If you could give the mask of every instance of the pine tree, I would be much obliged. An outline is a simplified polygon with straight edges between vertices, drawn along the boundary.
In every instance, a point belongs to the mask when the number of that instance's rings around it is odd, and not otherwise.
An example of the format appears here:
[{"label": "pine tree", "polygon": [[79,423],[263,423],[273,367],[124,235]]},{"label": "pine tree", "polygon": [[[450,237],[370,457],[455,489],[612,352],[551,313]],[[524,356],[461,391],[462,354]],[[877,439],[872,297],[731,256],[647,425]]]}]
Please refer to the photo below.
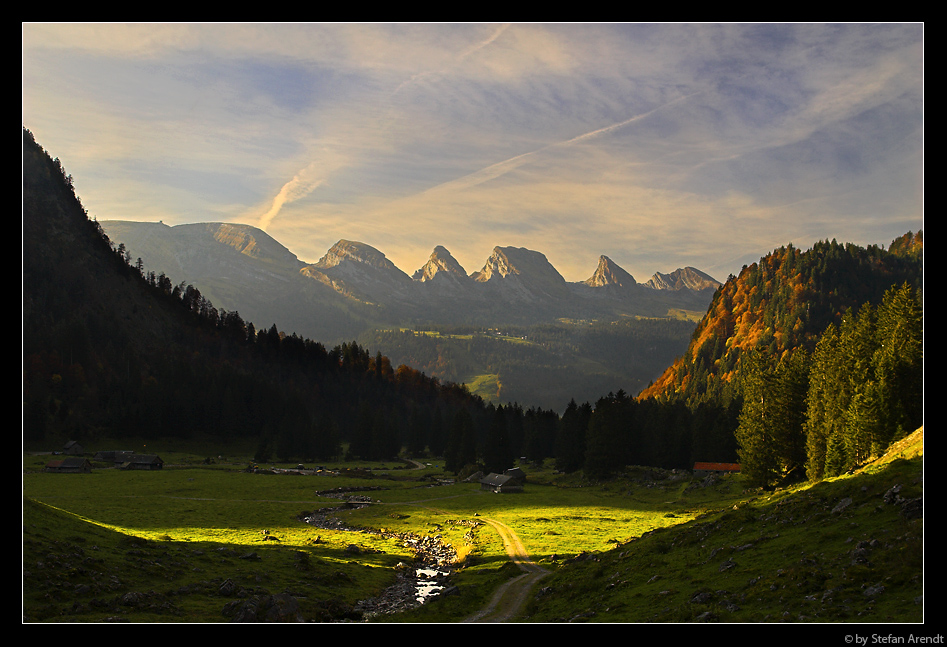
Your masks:
[{"label": "pine tree", "polygon": [[555,452],[555,462],[557,470],[568,473],[574,472],[581,468],[585,459],[585,437],[589,419],[591,415],[591,408],[587,403],[580,408],[574,400],[571,400],[559,421],[556,437]]},{"label": "pine tree", "polygon": [[616,395],[603,398],[598,401],[589,421],[586,437],[586,446],[583,470],[586,476],[594,479],[603,478],[622,468],[627,463],[627,452],[630,442],[629,433],[634,424],[631,408],[635,402],[626,398],[624,392],[620,391]]},{"label": "pine tree", "polygon": [[920,292],[906,284],[891,288],[886,294],[877,314],[877,338],[876,350],[872,359],[873,372],[879,383],[879,406],[883,417],[881,434],[877,439],[878,445],[885,445],[909,433],[923,424],[923,318]]},{"label": "pine tree", "polygon": [[806,421],[805,426],[807,459],[806,460],[806,474],[810,481],[819,481],[824,477],[826,469],[826,458],[829,437],[833,435],[834,423],[834,414],[831,407],[829,395],[837,378],[834,371],[838,350],[838,334],[834,324],[830,324],[818,342],[811,357],[809,387],[806,398]]},{"label": "pine tree", "polygon": [[736,433],[741,470],[750,486],[766,487],[775,484],[780,476],[779,462],[776,450],[774,425],[776,416],[772,395],[773,376],[760,351],[752,351],[742,356],[741,376],[743,383],[743,404]]},{"label": "pine tree", "polygon": [[456,474],[468,465],[475,463],[477,459],[476,448],[476,441],[472,417],[467,409],[461,408],[456,413],[450,426],[448,444],[445,453],[445,469]]},{"label": "pine tree", "polygon": [[514,458],[510,442],[505,409],[501,405],[496,408],[491,421],[481,454],[483,458],[484,467],[486,471],[500,473],[512,467],[514,463]]},{"label": "pine tree", "polygon": [[787,476],[797,474],[801,477],[806,463],[806,440],[805,433],[806,411],[806,399],[809,386],[809,357],[804,348],[799,348],[794,351],[784,354],[775,371],[774,411],[776,418],[774,427],[776,450],[779,457],[781,471]]}]

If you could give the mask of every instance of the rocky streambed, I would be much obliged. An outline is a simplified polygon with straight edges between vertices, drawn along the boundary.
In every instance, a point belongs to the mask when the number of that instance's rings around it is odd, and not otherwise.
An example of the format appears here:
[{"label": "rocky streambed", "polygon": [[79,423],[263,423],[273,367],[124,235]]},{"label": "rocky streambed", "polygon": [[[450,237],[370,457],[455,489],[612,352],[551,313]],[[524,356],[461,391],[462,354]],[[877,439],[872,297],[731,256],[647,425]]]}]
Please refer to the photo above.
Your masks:
[{"label": "rocky streambed", "polygon": [[[452,546],[442,541],[439,535],[421,535],[346,526],[336,515],[340,509],[354,509],[372,504],[371,496],[359,493],[371,488],[355,490],[336,490],[317,493],[322,496],[338,498],[345,502],[344,508],[332,507],[319,509],[302,517],[303,522],[320,528],[362,533],[370,533],[399,540],[414,552],[414,559],[411,563],[402,562],[397,565],[397,581],[376,597],[360,601],[354,607],[366,620],[374,616],[402,612],[419,606],[439,595],[447,595],[455,593],[457,589],[451,585],[449,580],[456,558],[456,551]],[[353,543],[345,549],[355,555],[363,550]]]}]

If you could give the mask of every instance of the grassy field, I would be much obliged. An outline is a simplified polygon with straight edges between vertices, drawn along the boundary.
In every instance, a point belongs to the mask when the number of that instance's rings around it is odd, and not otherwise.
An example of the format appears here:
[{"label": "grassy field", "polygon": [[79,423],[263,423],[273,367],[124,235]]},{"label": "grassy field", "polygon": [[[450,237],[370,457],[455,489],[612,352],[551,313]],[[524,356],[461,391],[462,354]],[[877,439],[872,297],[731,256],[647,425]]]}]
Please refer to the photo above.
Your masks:
[{"label": "grassy field", "polygon": [[[413,558],[400,535],[438,536],[457,550],[459,564],[451,579],[462,594],[443,597],[414,611],[376,619],[389,622],[457,622],[484,604],[498,585],[517,574],[495,530],[477,520],[489,518],[511,526],[535,561],[551,570],[541,594],[528,606],[526,619],[543,623],[572,620],[694,622],[707,612],[724,621],[754,622],[793,621],[919,621],[923,607],[916,602],[923,590],[923,519],[907,519],[881,497],[896,484],[903,485],[902,498],[919,497],[921,461],[909,447],[891,462],[842,479],[767,493],[744,491],[738,474],[708,484],[677,474],[630,468],[620,479],[595,484],[531,467],[525,492],[498,496],[469,483],[442,484],[449,475],[434,463],[418,470],[404,463],[326,465],[327,471],[302,475],[276,470],[246,471],[249,460],[237,456],[205,464],[206,453],[161,452],[166,464],[161,472],[96,469],[90,474],[51,474],[40,471],[50,457],[24,455],[24,620],[38,622],[99,622],[111,619],[145,622],[227,622],[223,609],[230,600],[289,591],[299,600],[301,617],[312,620],[354,619],[357,601],[376,595],[396,580],[399,565]],[[364,508],[338,511],[345,524],[373,532],[319,529],[299,519],[313,510],[342,505],[328,491],[356,487],[374,503]],[[871,562],[854,563],[850,554],[861,541],[873,542]],[[890,593],[867,601],[863,590],[880,586]],[[845,497],[856,501],[839,514],[831,511]],[[230,599],[220,592],[227,583],[238,592]],[[739,567],[720,570],[728,558]],[[138,604],[121,605],[130,595]]]}]

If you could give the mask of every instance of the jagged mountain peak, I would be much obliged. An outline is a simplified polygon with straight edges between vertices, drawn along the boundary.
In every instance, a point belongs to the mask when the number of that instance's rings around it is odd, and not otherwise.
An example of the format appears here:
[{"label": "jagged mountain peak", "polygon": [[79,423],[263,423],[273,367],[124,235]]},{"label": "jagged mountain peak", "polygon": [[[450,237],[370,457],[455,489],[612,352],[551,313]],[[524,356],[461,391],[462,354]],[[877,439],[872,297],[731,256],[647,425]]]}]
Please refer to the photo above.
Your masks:
[{"label": "jagged mountain peak", "polygon": [[434,249],[427,263],[415,272],[412,278],[419,281],[425,282],[433,280],[437,275],[445,275],[457,279],[467,279],[467,274],[464,269],[445,247],[438,245]]},{"label": "jagged mountain peak", "polygon": [[473,281],[494,290],[501,299],[510,302],[523,303],[565,298],[568,293],[568,285],[565,280],[542,253],[523,248],[498,246],[494,248],[493,252],[481,270],[471,275]]},{"label": "jagged mountain peak", "polygon": [[325,269],[336,267],[346,261],[350,261],[371,266],[378,269],[393,270],[401,271],[380,251],[368,244],[343,239],[334,244],[320,260],[314,265],[318,268]]},{"label": "jagged mountain peak", "polygon": [[544,254],[521,247],[504,247],[496,246],[481,271],[472,275],[476,281],[484,282],[497,278],[504,278],[514,275],[527,275],[535,277],[542,277],[560,283],[565,282],[561,275],[549,262]]},{"label": "jagged mountain peak", "polygon": [[708,289],[716,289],[722,284],[707,274],[693,267],[680,268],[668,274],[656,273],[644,284],[654,289],[671,290],[687,289],[697,291]]},{"label": "jagged mountain peak", "polygon": [[637,283],[632,275],[626,271],[605,255],[600,256],[598,267],[591,277],[584,282],[587,285],[594,287],[601,287],[611,285],[615,285],[623,287],[635,287]]}]

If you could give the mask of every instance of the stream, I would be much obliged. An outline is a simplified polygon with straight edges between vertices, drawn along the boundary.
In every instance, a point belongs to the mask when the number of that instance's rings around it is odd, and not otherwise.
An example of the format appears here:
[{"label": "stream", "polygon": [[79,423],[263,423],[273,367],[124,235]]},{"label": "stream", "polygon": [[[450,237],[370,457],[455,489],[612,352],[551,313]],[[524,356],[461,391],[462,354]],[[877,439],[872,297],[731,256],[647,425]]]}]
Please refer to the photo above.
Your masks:
[{"label": "stream", "polygon": [[[335,515],[341,509],[336,506],[317,510],[301,518],[305,523],[319,528],[352,532],[377,534],[384,537],[400,539],[405,547],[409,548],[416,554],[412,563],[401,562],[397,566],[397,581],[376,597],[360,601],[354,607],[361,612],[366,620],[374,616],[402,612],[419,606],[439,595],[449,593],[451,589],[449,578],[456,555],[454,548],[442,542],[439,535],[428,535],[422,536],[411,533],[398,533],[371,529],[347,527]],[[349,491],[334,490],[318,493],[322,496],[338,498],[345,502],[345,510],[369,506],[372,502],[369,496],[353,494]],[[355,555],[363,549],[351,543],[345,550]]]}]

